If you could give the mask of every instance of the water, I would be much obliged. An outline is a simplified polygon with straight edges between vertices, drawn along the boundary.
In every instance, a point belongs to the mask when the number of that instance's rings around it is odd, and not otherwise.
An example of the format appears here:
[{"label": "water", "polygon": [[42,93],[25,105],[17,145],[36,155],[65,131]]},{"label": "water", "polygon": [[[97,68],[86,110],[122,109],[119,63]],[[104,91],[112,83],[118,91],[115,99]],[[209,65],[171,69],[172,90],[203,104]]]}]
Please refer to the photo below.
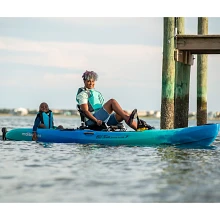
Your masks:
[{"label": "water", "polygon": [[[178,149],[171,147],[166,148],[154,147],[113,147],[99,148],[92,146],[86,146],[75,144],[53,144],[47,145],[31,142],[26,142],[0,141],[0,202],[41,202],[60,203],[65,202],[90,203],[99,202],[148,203],[173,202],[177,203],[184,202],[213,202],[220,203],[220,140],[219,135],[213,145],[217,147],[213,149]],[[8,117],[0,116],[0,127],[7,127],[8,130],[17,127],[28,127],[33,125],[34,117]],[[79,118],[55,118],[55,125],[61,124],[67,128],[78,127],[80,122]],[[149,120],[148,123],[159,129],[159,120]],[[190,121],[190,125],[194,125],[196,121]]]}]

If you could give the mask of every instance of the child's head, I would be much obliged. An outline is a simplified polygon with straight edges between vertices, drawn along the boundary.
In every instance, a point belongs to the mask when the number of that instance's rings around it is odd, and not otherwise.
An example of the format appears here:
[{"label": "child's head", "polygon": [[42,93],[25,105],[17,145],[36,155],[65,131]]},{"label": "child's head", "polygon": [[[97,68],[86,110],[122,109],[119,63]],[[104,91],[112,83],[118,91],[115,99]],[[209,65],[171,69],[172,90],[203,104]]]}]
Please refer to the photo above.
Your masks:
[{"label": "child's head", "polygon": [[41,103],[39,107],[39,111],[46,112],[50,111],[49,110],[48,104],[44,102],[42,103]]}]

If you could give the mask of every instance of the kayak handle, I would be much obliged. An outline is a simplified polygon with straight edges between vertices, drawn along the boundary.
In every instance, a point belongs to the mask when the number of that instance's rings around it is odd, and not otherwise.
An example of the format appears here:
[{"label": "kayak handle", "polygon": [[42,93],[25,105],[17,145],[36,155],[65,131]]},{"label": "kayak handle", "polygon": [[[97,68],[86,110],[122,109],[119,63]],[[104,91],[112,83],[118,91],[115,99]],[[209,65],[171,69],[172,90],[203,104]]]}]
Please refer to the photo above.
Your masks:
[{"label": "kayak handle", "polygon": [[94,135],[94,132],[84,132],[85,135]]}]

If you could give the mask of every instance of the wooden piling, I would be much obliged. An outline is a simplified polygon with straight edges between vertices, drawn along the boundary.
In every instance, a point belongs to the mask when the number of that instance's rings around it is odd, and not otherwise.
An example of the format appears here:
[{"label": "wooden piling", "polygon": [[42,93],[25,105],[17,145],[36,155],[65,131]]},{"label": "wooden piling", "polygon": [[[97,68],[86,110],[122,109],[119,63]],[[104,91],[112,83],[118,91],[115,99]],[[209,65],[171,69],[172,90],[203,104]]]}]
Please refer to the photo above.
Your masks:
[{"label": "wooden piling", "polygon": [[172,129],[174,126],[174,93],[175,75],[175,71],[174,50],[174,17],[166,17],[163,19],[164,23],[164,27],[163,46],[163,54],[162,75],[162,90],[161,111],[161,118],[160,125],[161,129]]},{"label": "wooden piling", "polygon": [[[187,64],[185,64],[181,62],[175,62],[175,88],[174,115],[174,128],[188,127],[188,122],[189,102],[189,98],[190,78],[190,74],[191,66]],[[184,18],[182,17],[178,17],[180,18],[176,18],[177,35],[178,34],[183,35],[185,27],[184,26]]]},{"label": "wooden piling", "polygon": [[[200,125],[208,123],[207,122],[207,76],[208,56],[207,54],[203,54],[199,55],[198,53],[197,58],[197,125]],[[199,34],[203,35],[208,34],[208,18],[206,17],[199,17],[198,20],[198,34]]]}]

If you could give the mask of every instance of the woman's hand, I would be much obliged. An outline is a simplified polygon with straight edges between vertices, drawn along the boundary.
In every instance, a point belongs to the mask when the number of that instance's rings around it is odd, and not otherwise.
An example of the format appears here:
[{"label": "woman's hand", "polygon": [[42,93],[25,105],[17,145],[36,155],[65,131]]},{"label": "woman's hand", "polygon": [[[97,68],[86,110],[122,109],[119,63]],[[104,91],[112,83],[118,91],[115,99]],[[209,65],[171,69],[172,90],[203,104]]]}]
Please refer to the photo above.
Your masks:
[{"label": "woman's hand", "polygon": [[32,136],[32,140],[35,141],[37,141],[37,133],[35,131]]},{"label": "woman's hand", "polygon": [[101,120],[97,120],[96,122],[98,126],[101,126],[102,125],[102,121]]},{"label": "woman's hand", "polygon": [[62,125],[60,125],[56,128],[60,129],[64,129]]}]

